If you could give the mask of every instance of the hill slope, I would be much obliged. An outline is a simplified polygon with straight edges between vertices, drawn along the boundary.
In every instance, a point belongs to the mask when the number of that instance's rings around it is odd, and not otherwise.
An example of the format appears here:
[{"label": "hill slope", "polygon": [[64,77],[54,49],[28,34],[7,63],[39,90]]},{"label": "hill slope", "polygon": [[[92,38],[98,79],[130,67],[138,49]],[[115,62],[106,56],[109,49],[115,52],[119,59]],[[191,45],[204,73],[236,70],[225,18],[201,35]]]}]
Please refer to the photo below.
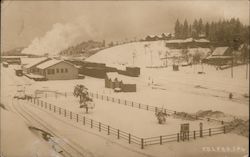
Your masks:
[{"label": "hill slope", "polygon": [[[180,49],[171,49],[165,46],[165,41],[161,40],[159,41],[153,41],[135,42],[122,45],[120,45],[105,49],[93,55],[86,59],[86,61],[96,62],[101,63],[105,63],[108,65],[132,65],[141,67],[152,66],[163,66],[166,64],[166,60],[164,58],[169,57],[167,58],[182,56],[182,50]],[[189,48],[188,53],[192,54],[196,52],[201,53],[202,56],[206,56],[210,50],[211,49],[205,48],[196,48],[194,49],[190,49]],[[173,61],[173,59],[169,59],[167,65],[171,65]]]}]

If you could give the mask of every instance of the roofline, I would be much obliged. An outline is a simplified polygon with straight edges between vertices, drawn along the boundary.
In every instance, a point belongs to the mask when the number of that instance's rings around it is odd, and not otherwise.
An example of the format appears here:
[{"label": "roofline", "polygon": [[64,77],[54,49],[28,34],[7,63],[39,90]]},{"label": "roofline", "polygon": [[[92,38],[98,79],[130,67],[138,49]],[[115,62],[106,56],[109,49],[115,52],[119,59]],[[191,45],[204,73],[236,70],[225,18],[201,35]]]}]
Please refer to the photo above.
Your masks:
[{"label": "roofline", "polygon": [[45,61],[46,62],[49,60],[51,60],[51,58],[47,58],[43,60],[38,63],[35,64],[30,67],[28,67],[28,69],[34,67],[38,66],[39,64],[43,64],[41,63]]},{"label": "roofline", "polygon": [[[41,70],[44,70],[50,67],[58,64],[62,62],[64,62],[72,66],[73,66],[78,69],[75,65],[71,63],[64,60],[61,60],[61,61],[55,64],[49,66]],[[39,69],[42,69],[40,68],[36,67]]]}]

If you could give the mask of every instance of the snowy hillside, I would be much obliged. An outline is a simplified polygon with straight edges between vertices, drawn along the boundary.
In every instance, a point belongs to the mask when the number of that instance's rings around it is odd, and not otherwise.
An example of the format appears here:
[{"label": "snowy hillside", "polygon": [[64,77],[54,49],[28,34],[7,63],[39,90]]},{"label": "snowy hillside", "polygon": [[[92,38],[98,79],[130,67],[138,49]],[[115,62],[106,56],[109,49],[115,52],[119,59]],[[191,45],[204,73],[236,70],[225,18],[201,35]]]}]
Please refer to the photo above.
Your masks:
[{"label": "snowy hillside", "polygon": [[[169,57],[174,57],[174,56],[178,57],[182,55],[182,50],[180,49],[170,49],[165,46],[165,41],[161,40],[159,41],[155,41],[135,42],[126,44],[112,47],[101,51],[94,55],[86,59],[86,61],[105,63],[108,65],[132,65],[141,67],[152,66],[164,66],[166,62],[164,58]],[[211,50],[207,48],[196,48],[194,49],[190,49],[189,48],[188,53],[193,54],[196,52],[198,52],[202,54],[202,56],[206,56],[206,54]],[[168,60],[168,65],[170,64],[171,65],[172,60],[170,60],[170,63]]]}]

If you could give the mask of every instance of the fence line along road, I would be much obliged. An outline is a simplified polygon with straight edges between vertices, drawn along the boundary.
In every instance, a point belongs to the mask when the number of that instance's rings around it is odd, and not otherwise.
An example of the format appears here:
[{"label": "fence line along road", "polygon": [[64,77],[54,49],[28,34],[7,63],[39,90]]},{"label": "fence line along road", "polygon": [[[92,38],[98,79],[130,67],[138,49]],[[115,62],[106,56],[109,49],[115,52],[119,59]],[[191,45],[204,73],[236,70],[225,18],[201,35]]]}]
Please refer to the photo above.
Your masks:
[{"label": "fence line along road", "polygon": [[[103,101],[109,101],[115,103],[121,104],[132,107],[140,109],[144,109],[144,110],[156,112],[161,110],[165,113],[170,114],[175,114],[179,113],[179,112],[161,107],[151,106],[153,105],[148,105],[141,103],[136,102],[124,99],[123,99],[112,97],[105,95],[100,94],[91,92],[89,92],[89,95],[93,98],[99,99]],[[49,96],[47,92],[44,92],[44,96],[45,98],[50,97],[54,97],[56,98],[60,96],[66,97],[71,96],[73,96],[73,93],[69,92],[62,93],[60,92],[55,92],[50,94]],[[208,117],[207,118],[199,116],[195,116],[195,117],[197,120],[201,120],[214,121],[222,124],[222,125],[230,123],[230,122],[222,120],[212,118]]]},{"label": "fence line along road", "polygon": [[[103,101],[106,101],[121,104],[132,107],[140,109],[144,109],[145,110],[155,112],[162,110],[164,113],[169,114],[176,114],[179,112],[172,110],[161,107],[154,106],[136,102],[124,99],[123,99],[112,97],[105,95],[100,94],[91,92],[89,92],[89,95],[93,98],[99,99]],[[56,97],[56,98],[60,96],[66,97],[71,96],[73,96],[73,93],[69,92],[62,93],[58,92],[55,92],[50,96],[46,93],[48,92],[44,92],[44,94],[45,98],[49,97]],[[198,121],[199,119],[202,120],[213,121],[223,124],[221,125],[228,124],[229,122],[222,120],[220,120],[212,118],[206,118],[199,116],[195,116],[195,117]]]},{"label": "fence line along road", "polygon": [[26,99],[26,101],[37,106],[38,107],[48,110],[53,113],[78,123],[89,127],[105,133],[108,135],[112,135],[119,139],[123,140],[129,143],[130,144],[134,144],[138,145],[143,150],[145,146],[152,145],[161,144],[171,142],[190,141],[188,140],[194,139],[194,140],[199,137],[201,138],[207,136],[211,136],[213,135],[227,133],[230,129],[232,129],[227,126],[212,128],[207,129],[203,130],[196,130],[191,132],[191,131],[184,134],[179,133],[167,135],[157,136],[155,137],[143,138],[133,135],[129,133],[102,123],[86,117],[86,116],[79,114],[75,113],[71,111],[46,102],[35,98],[28,98],[30,99]]}]

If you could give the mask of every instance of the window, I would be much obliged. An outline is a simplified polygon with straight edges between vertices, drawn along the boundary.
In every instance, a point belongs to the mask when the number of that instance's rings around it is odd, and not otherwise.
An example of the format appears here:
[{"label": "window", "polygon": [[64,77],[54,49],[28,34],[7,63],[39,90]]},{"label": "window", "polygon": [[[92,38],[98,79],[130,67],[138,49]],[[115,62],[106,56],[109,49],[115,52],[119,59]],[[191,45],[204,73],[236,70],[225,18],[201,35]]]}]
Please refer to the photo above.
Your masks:
[{"label": "window", "polygon": [[68,69],[66,67],[65,70],[66,74],[68,71]]},{"label": "window", "polygon": [[65,72],[64,71],[64,69],[61,69],[61,73]]},{"label": "window", "polygon": [[59,69],[57,67],[56,72],[57,73],[59,73]]},{"label": "window", "polygon": [[51,69],[51,74],[55,74],[55,69]]},{"label": "window", "polygon": [[47,69],[47,74],[50,74],[50,69]]}]

